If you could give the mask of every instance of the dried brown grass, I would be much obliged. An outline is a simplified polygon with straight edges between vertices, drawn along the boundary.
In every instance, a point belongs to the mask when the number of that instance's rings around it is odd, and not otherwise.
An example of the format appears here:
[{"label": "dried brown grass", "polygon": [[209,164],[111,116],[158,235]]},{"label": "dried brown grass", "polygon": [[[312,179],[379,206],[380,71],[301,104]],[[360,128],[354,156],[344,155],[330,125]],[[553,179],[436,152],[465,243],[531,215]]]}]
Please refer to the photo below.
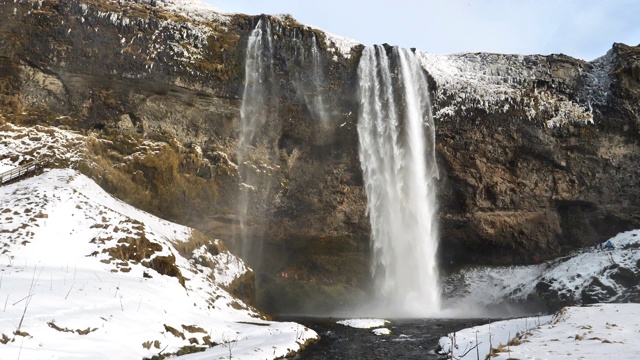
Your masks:
[{"label": "dried brown grass", "polygon": [[222,242],[215,242],[214,239],[208,236],[197,230],[193,230],[190,238],[186,241],[178,241],[174,242],[174,247],[178,252],[181,255],[187,259],[191,259],[194,250],[203,247],[201,246],[206,246],[209,253],[214,256],[218,254],[227,250]]},{"label": "dried brown grass", "polygon": [[214,208],[218,193],[217,171],[206,161],[196,156],[173,139],[158,137],[155,151],[150,151],[144,139],[136,135],[105,131],[97,136],[101,138],[90,138],[87,142],[87,151],[90,160],[79,166],[80,171],[92,178],[108,192],[131,205],[169,220],[185,223],[190,219]]},{"label": "dried brown grass", "polygon": [[184,287],[185,285],[185,279],[182,275],[179,269],[175,263],[175,257],[172,253],[170,256],[157,256],[152,259],[148,262],[142,262],[142,265],[150,268],[155,270],[159,273],[163,275],[171,276],[177,278],[180,284]]}]

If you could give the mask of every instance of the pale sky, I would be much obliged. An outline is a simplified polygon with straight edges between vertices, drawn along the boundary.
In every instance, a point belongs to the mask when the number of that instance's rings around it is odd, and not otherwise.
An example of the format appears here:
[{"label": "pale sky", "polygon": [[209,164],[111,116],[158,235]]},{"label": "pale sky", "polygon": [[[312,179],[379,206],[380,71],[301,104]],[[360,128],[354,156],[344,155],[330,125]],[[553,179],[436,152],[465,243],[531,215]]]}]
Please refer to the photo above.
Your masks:
[{"label": "pale sky", "polygon": [[366,45],[387,43],[404,47],[415,47],[423,51],[438,54],[447,54],[476,51],[522,54],[541,54],[562,53],[586,60],[592,60],[605,54],[615,41],[634,46],[640,44],[640,1],[634,0],[321,0],[205,0],[210,4],[225,12],[239,12],[253,15],[262,13],[273,14],[289,13],[301,23],[320,28],[330,33],[353,39]]}]

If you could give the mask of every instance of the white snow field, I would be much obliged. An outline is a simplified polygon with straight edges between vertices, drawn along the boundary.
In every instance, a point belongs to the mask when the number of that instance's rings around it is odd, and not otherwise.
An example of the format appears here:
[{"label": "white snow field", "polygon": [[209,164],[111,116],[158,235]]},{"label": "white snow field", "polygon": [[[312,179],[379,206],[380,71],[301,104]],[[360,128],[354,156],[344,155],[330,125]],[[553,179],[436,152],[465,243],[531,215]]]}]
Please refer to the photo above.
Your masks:
[{"label": "white snow field", "polygon": [[[493,359],[640,359],[640,303],[608,303],[564,308],[552,316],[545,316],[506,320],[467,329],[455,333],[455,342],[458,346],[453,349],[455,359],[476,359],[479,353],[481,360],[488,354],[490,345],[501,350]],[[605,287],[614,291],[615,295],[609,297],[608,301],[623,301],[624,287],[614,279],[617,270],[623,267],[637,273],[640,262],[640,230],[633,230],[618,234],[610,239],[616,248],[609,250],[584,249],[565,257],[536,265],[469,269],[461,272],[455,281],[457,288],[448,288],[447,294],[456,293],[450,301],[451,311],[462,309],[478,310],[482,307],[506,300],[523,301],[535,291],[536,285],[541,282],[548,284],[550,289],[567,298],[572,298],[579,302],[584,291],[595,281]],[[443,352],[450,354],[454,333],[440,340]]]},{"label": "white snow field", "polygon": [[[215,359],[232,357],[236,359],[274,359],[300,349],[303,344],[318,337],[314,331],[295,323],[266,321],[257,312],[229,294],[224,287],[248,271],[243,261],[222,249],[219,253],[208,251],[217,241],[190,249],[186,244],[195,233],[189,228],[162,220],[113,198],[91,180],[73,170],[59,169],[0,188],[0,354],[2,359],[140,359],[163,353],[174,353],[189,345],[208,347],[205,352],[184,356],[189,359]],[[178,248],[189,249],[190,254],[183,258]],[[132,252],[132,243],[137,245],[137,252]],[[153,269],[153,262],[164,275]]]},{"label": "white snow field", "polygon": [[[454,347],[453,354],[456,359],[477,359],[478,353],[482,360],[489,352],[489,335],[491,335],[491,344],[495,351],[492,359],[596,359],[600,360],[629,359],[640,359],[640,304],[598,304],[580,307],[565,307],[553,316],[537,317],[503,321],[462,330],[455,334],[457,348]],[[444,353],[450,354],[453,334],[439,340]],[[478,352],[474,346],[479,343]]]}]

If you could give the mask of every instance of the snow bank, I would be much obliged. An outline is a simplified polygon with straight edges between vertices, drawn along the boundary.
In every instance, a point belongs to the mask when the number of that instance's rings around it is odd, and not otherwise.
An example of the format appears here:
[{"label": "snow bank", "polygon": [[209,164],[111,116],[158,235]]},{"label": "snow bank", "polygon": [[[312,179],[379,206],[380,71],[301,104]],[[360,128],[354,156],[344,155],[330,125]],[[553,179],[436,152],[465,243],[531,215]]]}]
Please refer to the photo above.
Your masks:
[{"label": "snow bank", "polygon": [[489,352],[491,347],[495,348],[502,344],[506,344],[512,339],[520,334],[524,334],[552,320],[552,316],[531,317],[499,321],[458,331],[440,339],[438,353],[453,355],[455,359],[477,359],[477,355],[480,354],[480,359],[484,359]]},{"label": "snow bank", "polygon": [[[297,349],[318,336],[315,332],[298,324],[266,321],[255,311],[225,291],[225,285],[248,271],[243,261],[225,252],[214,256],[208,253],[208,262],[216,262],[213,268],[203,266],[204,249],[197,247],[190,259],[184,258],[178,250],[191,237],[192,229],[162,220],[112,198],[88,178],[72,170],[51,170],[39,176],[0,188],[0,274],[0,298],[4,304],[0,321],[0,352],[4,358],[43,359],[93,358],[98,359],[128,359],[149,357],[162,353],[173,353],[187,346],[207,348],[206,352],[189,356],[190,359],[229,357],[244,359],[282,357]],[[166,266],[150,266],[155,260]]]},{"label": "snow bank", "polygon": [[508,320],[462,330],[440,339],[441,352],[449,354],[454,343],[453,352],[456,359],[477,359],[478,353],[482,360],[489,354],[489,342],[495,350],[492,359],[603,359],[634,359],[640,357],[640,344],[637,340],[640,332],[640,304],[599,304],[585,307],[568,307],[561,310],[553,316]]},{"label": "snow bank", "polygon": [[590,248],[576,252],[568,256],[536,265],[503,267],[484,267],[465,269],[445,281],[445,292],[452,298],[450,302],[452,307],[458,307],[465,303],[473,302],[482,305],[496,304],[505,300],[522,301],[526,300],[528,296],[536,291],[536,285],[540,283],[548,284],[549,290],[556,291],[561,296],[581,301],[584,290],[589,288],[595,279],[604,286],[614,290],[616,294],[610,297],[609,301],[614,302],[624,295],[626,287],[615,279],[620,268],[636,269],[640,258],[640,229],[621,233],[610,239],[615,246],[614,250],[597,250]]}]

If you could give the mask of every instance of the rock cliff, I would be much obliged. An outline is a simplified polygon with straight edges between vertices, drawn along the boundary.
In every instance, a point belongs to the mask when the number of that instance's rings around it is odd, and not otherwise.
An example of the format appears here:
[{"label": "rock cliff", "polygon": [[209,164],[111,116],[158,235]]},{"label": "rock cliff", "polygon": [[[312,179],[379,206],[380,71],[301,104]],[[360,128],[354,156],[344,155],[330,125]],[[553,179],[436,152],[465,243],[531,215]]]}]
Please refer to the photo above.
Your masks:
[{"label": "rock cliff", "polygon": [[[238,239],[242,222],[259,241],[249,253],[249,263],[257,270],[258,301],[267,311],[285,311],[312,297],[311,306],[315,311],[335,307],[335,298],[364,296],[369,272],[369,225],[358,153],[357,115],[359,107],[356,70],[363,46],[300,24],[288,16],[225,15],[168,1],[72,1],[8,1],[0,4],[0,121],[26,125],[56,126],[94,136],[78,168],[115,195],[147,211],[195,227],[228,243],[231,249],[239,249]],[[605,56],[589,63],[563,55],[530,55],[470,54],[438,56],[416,51],[429,78],[436,129],[436,148],[440,175],[439,186],[441,257],[442,264],[514,264],[552,257],[639,226],[638,191],[640,120],[640,48],[617,43]],[[244,90],[247,80],[247,44],[255,29],[268,33],[270,72],[261,109],[265,120],[251,138],[250,151],[239,158]],[[238,219],[238,199],[244,190],[247,203],[245,220]],[[248,188],[243,179],[250,175],[261,185]]]},{"label": "rock cliff", "polygon": [[438,153],[444,173],[441,196],[444,253],[451,252],[449,259],[462,256],[461,262],[520,263],[556,256],[569,249],[590,245],[638,225],[638,207],[633,201],[638,183],[638,170],[634,165],[638,160],[638,59],[640,48],[616,43],[606,55],[589,63],[562,55],[532,56],[470,54],[441,57],[425,56],[423,63],[435,82],[435,115],[438,119]]}]

